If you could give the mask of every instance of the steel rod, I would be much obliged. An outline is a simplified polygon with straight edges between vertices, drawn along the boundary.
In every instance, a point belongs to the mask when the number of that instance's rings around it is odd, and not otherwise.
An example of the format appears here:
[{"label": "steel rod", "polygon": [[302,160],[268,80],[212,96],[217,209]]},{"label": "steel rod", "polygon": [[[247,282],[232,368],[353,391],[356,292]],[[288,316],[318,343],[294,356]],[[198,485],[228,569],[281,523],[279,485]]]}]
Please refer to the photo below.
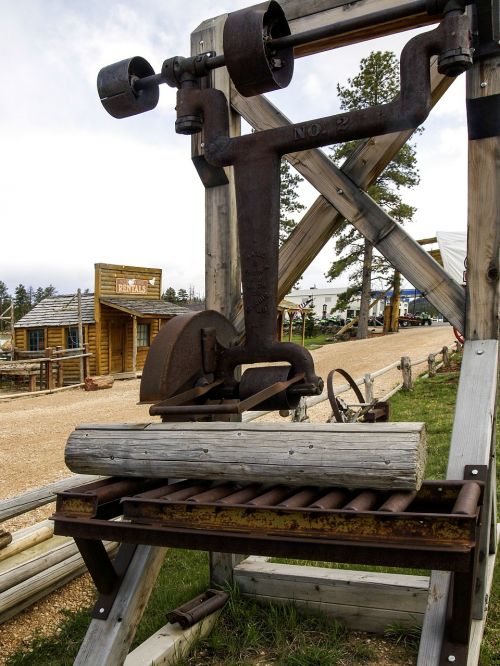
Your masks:
[{"label": "steel rod", "polygon": [[282,49],[299,46],[324,39],[375,25],[409,17],[427,12],[427,5],[426,0],[412,0],[401,5],[365,15],[350,18],[330,25],[324,26],[299,33],[289,35],[271,40],[267,43],[268,47],[274,50]]}]

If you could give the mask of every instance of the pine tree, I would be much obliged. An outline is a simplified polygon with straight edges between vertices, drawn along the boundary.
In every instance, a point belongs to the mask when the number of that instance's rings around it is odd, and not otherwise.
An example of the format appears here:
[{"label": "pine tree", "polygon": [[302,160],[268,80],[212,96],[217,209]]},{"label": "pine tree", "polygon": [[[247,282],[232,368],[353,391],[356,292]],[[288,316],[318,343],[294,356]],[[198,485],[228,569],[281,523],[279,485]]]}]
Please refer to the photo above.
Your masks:
[{"label": "pine tree", "polygon": [[[340,294],[336,306],[337,310],[344,309],[350,301],[359,297],[361,302],[358,329],[358,338],[367,338],[371,283],[373,279],[381,279],[387,281],[391,265],[382,257],[373,251],[373,246],[349,223],[345,222],[337,234],[335,248],[338,258],[333,263],[326,276],[331,281],[348,271],[349,287],[344,293]],[[346,86],[337,85],[337,90],[342,110],[362,109],[389,102],[399,93],[399,63],[394,53],[387,51],[375,51],[361,61],[358,75],[348,79]],[[411,221],[416,209],[403,201],[400,192],[401,188],[417,186],[419,182],[415,148],[413,144],[407,143],[400,150],[373,185],[369,187],[368,193],[389,215],[400,223]],[[352,141],[335,147],[331,157],[336,163],[340,163],[352,153],[359,145],[361,141]]]},{"label": "pine tree", "polygon": [[173,287],[169,287],[162,295],[161,297],[162,299],[172,303],[178,303],[177,298],[176,291]]},{"label": "pine tree", "polygon": [[[4,282],[0,280],[0,316],[6,312],[11,302],[11,298],[9,294],[7,286]],[[8,322],[0,319],[0,331],[6,330],[10,325]],[[8,316],[8,312],[7,314],[4,316]]]},{"label": "pine tree", "polygon": [[186,290],[184,289],[179,289],[177,293],[177,302],[181,304],[187,304],[188,302],[188,294]]},{"label": "pine tree", "polygon": [[299,200],[299,196],[297,190],[298,185],[304,180],[297,172],[293,171],[288,162],[282,158],[280,169],[281,182],[280,183],[280,233],[279,237],[281,245],[286,240],[297,224],[297,220],[294,219],[293,215],[302,211],[305,207]]},{"label": "pine tree", "polygon": [[32,308],[31,303],[28,291],[23,284],[19,284],[15,289],[14,296],[14,312],[15,320],[17,321],[26,314]]}]

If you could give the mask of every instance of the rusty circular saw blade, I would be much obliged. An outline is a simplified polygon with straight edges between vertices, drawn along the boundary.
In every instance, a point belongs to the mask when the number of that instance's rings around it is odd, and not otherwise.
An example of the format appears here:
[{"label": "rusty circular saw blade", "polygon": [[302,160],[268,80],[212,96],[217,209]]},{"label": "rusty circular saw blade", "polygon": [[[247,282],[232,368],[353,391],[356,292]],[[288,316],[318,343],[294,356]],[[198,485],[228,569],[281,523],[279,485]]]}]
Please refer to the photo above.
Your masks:
[{"label": "rusty circular saw blade", "polygon": [[143,369],[140,390],[140,402],[149,403],[167,399],[183,391],[193,388],[196,382],[204,373],[202,347],[202,328],[215,328],[217,343],[223,347],[227,347],[237,339],[237,331],[229,320],[216,311],[205,311],[179,315],[168,321],[160,330],[152,344]]}]

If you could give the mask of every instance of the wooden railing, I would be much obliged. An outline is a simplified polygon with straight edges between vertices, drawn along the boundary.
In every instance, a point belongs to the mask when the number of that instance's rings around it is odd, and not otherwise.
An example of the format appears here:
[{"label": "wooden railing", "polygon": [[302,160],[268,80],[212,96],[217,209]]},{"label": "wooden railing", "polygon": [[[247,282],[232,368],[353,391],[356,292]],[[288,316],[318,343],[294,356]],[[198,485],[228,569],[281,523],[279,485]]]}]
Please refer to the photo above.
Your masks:
[{"label": "wooden railing", "polygon": [[[400,390],[411,390],[413,384],[411,368],[428,363],[428,375],[432,377],[440,367],[445,367],[449,366],[450,350],[449,346],[443,346],[440,350],[430,353],[424,357],[413,361],[407,356],[371,373],[367,373],[363,376],[354,380],[357,386],[365,388],[366,403],[372,402],[374,395],[374,380],[396,369],[401,370],[402,374],[402,381],[384,395],[379,397],[380,402],[387,400]],[[326,389],[321,395],[303,399],[298,407],[292,414],[292,421],[298,421],[304,420],[307,409],[328,400]],[[243,414],[243,421],[248,422],[270,413],[266,411],[253,411]],[[353,389],[347,383],[335,387],[335,395],[340,395]],[[450,346],[454,345],[457,350],[461,347],[457,341],[451,341]],[[441,362],[436,361],[440,355]]]}]

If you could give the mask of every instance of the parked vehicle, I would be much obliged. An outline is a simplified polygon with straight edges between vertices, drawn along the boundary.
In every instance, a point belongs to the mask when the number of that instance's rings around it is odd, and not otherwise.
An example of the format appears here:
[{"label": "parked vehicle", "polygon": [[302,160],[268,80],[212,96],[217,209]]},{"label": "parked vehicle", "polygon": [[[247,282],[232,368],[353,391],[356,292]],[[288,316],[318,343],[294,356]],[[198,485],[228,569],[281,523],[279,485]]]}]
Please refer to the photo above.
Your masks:
[{"label": "parked vehicle", "polygon": [[407,314],[399,317],[399,325],[402,327],[417,326],[422,325],[432,325],[432,318],[425,314],[415,315]]}]

